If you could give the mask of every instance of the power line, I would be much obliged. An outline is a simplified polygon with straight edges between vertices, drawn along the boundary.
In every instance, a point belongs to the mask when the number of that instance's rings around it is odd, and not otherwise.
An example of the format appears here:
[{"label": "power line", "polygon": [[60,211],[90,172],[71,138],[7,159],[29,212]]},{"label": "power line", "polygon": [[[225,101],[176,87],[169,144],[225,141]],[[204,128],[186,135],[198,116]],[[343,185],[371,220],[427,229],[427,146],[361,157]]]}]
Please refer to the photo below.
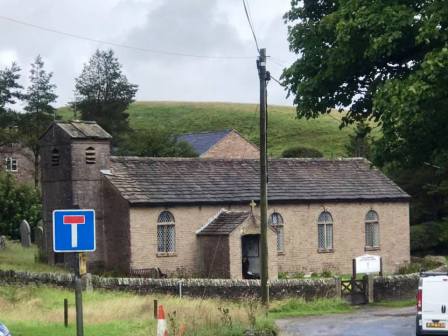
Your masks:
[{"label": "power line", "polygon": [[242,0],[246,16],[247,19],[253,36],[258,53],[260,53],[260,49],[258,43],[256,35],[249,15],[245,0]]},{"label": "power line", "polygon": [[273,76],[271,74],[271,79],[273,80],[278,84],[283,87],[284,87],[287,86],[282,83],[277,79]]},{"label": "power line", "polygon": [[144,52],[155,54],[172,56],[185,57],[206,59],[225,60],[233,60],[254,59],[254,56],[218,56],[206,55],[194,54],[171,51],[152,49],[145,48],[124,44],[117,43],[88,37],[59,30],[38,25],[31,23],[0,15],[0,19],[6,21],[12,22],[16,24],[34,28],[40,30],[73,38],[97,43],[105,44],[117,47]]}]

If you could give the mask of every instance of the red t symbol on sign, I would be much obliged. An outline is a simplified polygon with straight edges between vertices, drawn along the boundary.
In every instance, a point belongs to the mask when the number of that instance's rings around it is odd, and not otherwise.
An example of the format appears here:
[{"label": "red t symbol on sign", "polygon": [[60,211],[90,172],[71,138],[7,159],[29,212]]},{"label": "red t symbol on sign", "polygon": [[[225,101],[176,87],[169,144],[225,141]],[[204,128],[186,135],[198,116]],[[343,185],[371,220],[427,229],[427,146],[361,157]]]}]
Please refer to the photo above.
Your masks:
[{"label": "red t symbol on sign", "polygon": [[78,234],[77,229],[77,225],[84,224],[85,224],[85,216],[83,215],[67,215],[63,216],[63,224],[66,224],[71,225],[71,242],[72,248],[74,248],[78,246],[78,237],[77,239]]}]

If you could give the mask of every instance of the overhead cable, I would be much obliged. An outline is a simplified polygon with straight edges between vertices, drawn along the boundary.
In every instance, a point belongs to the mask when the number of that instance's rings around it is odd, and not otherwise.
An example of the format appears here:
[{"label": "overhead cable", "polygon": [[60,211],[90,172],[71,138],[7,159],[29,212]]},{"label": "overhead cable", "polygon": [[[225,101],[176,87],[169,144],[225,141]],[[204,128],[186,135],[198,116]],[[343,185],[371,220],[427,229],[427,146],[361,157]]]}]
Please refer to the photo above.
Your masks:
[{"label": "overhead cable", "polygon": [[170,56],[185,57],[205,59],[226,60],[235,60],[254,59],[254,56],[237,56],[229,55],[219,56],[209,55],[193,54],[174,51],[170,51],[154,49],[145,48],[124,44],[98,39],[71,33],[35,24],[0,15],[0,19],[6,21],[25,26],[30,27],[44,31],[66,36],[77,39],[98,43],[104,44],[116,47],[140,51],[141,52]]}]

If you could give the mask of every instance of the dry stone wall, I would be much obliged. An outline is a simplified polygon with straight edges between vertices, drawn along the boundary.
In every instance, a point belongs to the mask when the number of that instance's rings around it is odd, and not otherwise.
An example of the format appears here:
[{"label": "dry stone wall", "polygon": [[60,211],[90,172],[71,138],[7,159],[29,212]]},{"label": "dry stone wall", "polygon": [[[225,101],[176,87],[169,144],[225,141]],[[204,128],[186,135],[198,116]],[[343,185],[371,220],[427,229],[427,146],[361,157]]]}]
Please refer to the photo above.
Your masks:
[{"label": "dry stone wall", "polygon": [[[91,279],[91,284],[94,289],[98,289],[135,292],[141,294],[151,294],[156,293],[178,295],[181,289],[183,295],[194,297],[242,298],[246,297],[257,296],[260,290],[260,280],[203,279],[157,279],[135,278],[122,278],[102,277],[93,275]],[[333,279],[317,279],[315,280],[277,280],[270,282],[270,296],[277,299],[289,297],[299,297],[308,300],[319,298],[335,297],[337,293],[337,281]],[[71,288],[75,277],[71,274],[0,271],[0,284],[49,285]]]},{"label": "dry stone wall", "polygon": [[[159,279],[137,278],[124,278],[102,277],[94,275],[89,277],[93,288],[106,290],[135,292],[141,294],[162,294],[179,295],[180,291],[184,295],[194,297],[210,297],[234,299],[257,296],[260,290],[260,280],[206,279]],[[329,278],[324,279],[276,280],[269,282],[270,298],[275,299],[290,298],[295,297],[307,300],[336,297],[340,295],[340,283],[338,279]],[[419,275],[414,273],[409,275],[401,275],[381,277],[374,277],[374,301],[414,298],[417,290]],[[47,285],[71,288],[75,277],[71,274],[53,273],[41,273],[6,271],[0,270],[0,284],[37,285]]]}]

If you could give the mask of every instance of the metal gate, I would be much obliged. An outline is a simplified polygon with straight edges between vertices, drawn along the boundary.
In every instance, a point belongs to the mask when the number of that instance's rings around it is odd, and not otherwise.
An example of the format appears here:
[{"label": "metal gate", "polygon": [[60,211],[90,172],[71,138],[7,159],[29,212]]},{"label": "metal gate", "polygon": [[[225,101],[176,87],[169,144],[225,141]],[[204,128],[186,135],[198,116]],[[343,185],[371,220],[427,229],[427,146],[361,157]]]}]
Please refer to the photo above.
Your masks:
[{"label": "metal gate", "polygon": [[353,279],[348,280],[341,280],[341,296],[352,304],[364,304],[368,302],[367,293],[367,288],[368,288],[366,279],[359,280]]}]

